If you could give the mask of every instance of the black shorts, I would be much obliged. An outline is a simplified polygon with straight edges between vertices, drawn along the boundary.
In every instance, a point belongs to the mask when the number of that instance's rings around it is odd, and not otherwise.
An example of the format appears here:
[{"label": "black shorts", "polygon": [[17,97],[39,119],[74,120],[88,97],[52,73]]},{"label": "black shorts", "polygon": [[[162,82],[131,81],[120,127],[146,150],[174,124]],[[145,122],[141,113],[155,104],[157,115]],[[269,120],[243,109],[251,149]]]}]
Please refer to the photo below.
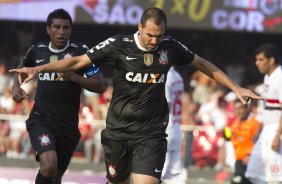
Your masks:
[{"label": "black shorts", "polygon": [[114,140],[110,139],[105,136],[104,129],[101,136],[102,140],[102,145],[104,149],[105,153],[105,161],[107,173],[107,179],[112,183],[118,183],[124,181],[131,173],[131,172],[139,174],[149,175],[155,177],[159,179],[161,178],[162,171],[165,160],[166,153],[167,147],[167,141],[165,137],[161,138],[150,138],[143,140]]},{"label": "black shorts", "polygon": [[68,166],[72,156],[80,139],[80,134],[78,129],[70,128],[63,128],[65,129],[54,127],[57,122],[51,122],[41,114],[36,112],[31,112],[29,118],[26,122],[27,130],[29,134],[32,146],[35,151],[36,155],[36,159],[38,162],[39,155],[47,151],[53,150],[56,151],[58,164],[57,168],[62,171],[66,170]]}]

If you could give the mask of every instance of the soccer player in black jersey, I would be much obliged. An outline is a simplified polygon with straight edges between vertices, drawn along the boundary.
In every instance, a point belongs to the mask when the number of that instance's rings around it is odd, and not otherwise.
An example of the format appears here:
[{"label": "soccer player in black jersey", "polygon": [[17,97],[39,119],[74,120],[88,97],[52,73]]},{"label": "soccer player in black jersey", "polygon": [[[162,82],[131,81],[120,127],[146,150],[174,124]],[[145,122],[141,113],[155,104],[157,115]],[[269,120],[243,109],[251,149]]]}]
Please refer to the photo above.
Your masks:
[{"label": "soccer player in black jersey", "polygon": [[[78,127],[78,115],[80,104],[80,99],[82,87],[93,92],[103,92],[105,89],[103,74],[99,72],[99,68],[93,65],[88,65],[88,67],[83,67],[75,72],[55,73],[57,72],[43,72],[38,75],[37,91],[35,98],[35,102],[26,124],[27,129],[29,133],[32,145],[36,153],[36,158],[40,163],[40,169],[37,175],[35,184],[60,184],[63,175],[68,166],[73,153],[80,139],[80,133]],[[87,46],[81,43],[75,42],[69,40],[71,34],[72,24],[72,17],[63,9],[56,9],[48,15],[47,22],[47,32],[50,37],[51,42],[39,42],[32,46],[28,51],[23,61],[19,66],[32,67],[43,65],[47,63],[58,63],[56,61],[64,58],[68,58],[84,54],[88,50]],[[20,87],[20,82],[16,75],[12,89],[14,101],[21,102],[27,95],[24,90]]]},{"label": "soccer player in black jersey", "polygon": [[39,72],[52,72],[50,71],[62,72],[76,70],[94,63],[98,65],[108,62],[112,62],[114,66],[113,87],[113,94],[106,121],[106,127],[102,133],[102,143],[105,153],[105,160],[107,172],[108,183],[116,183],[129,184],[131,173],[135,184],[155,184],[159,183],[165,159],[167,144],[165,131],[167,126],[168,118],[168,105],[165,96],[165,85],[167,73],[172,65],[189,65],[198,69],[235,92],[240,100],[244,103],[246,103],[245,97],[260,99],[260,97],[256,95],[248,89],[242,88],[235,83],[219,69],[211,63],[191,51],[185,46],[176,40],[168,36],[164,36],[166,28],[166,17],[163,11],[157,8],[148,8],[144,12],[138,25],[138,32],[133,35],[117,35],[108,39],[89,50],[86,54],[77,57],[67,58],[58,62],[31,68],[13,69],[9,72],[27,73],[28,77],[25,81],[28,81],[36,76]]}]

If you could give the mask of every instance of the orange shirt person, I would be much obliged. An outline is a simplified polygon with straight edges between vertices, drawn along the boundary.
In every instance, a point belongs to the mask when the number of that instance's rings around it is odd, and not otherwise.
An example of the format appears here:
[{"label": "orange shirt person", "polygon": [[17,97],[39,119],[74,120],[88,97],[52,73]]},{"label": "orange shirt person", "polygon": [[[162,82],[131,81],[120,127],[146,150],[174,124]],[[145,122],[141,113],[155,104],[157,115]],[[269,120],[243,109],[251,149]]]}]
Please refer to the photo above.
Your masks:
[{"label": "orange shirt person", "polygon": [[235,167],[235,172],[232,178],[231,184],[235,184],[251,184],[249,180],[244,176],[249,158],[249,156],[253,148],[254,144],[254,138],[257,134],[260,127],[260,124],[255,117],[251,115],[251,106],[247,106],[242,104],[238,99],[234,104],[234,109],[236,117],[236,118],[232,124],[231,129],[232,135],[231,140],[233,144],[235,153],[236,160]]}]

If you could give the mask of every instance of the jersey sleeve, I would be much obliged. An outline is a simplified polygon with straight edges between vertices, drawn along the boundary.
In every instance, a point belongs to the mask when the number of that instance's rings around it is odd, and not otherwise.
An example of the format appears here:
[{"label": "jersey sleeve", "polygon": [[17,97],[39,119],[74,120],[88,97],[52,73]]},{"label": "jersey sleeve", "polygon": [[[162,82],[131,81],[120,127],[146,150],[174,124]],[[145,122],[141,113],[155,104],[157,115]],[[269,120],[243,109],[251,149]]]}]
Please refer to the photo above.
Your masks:
[{"label": "jersey sleeve", "polygon": [[35,66],[34,57],[34,45],[32,45],[28,50],[23,60],[23,66],[26,67],[33,67]]},{"label": "jersey sleeve", "polygon": [[95,46],[91,49],[87,51],[87,54],[93,64],[98,65],[104,63],[114,62],[116,58],[116,51],[119,46],[120,39],[118,35],[117,36],[111,37],[102,42]]},{"label": "jersey sleeve", "polygon": [[[282,106],[282,88],[280,87],[278,88],[278,99],[279,99],[281,107]],[[280,76],[280,85],[282,81],[282,77]],[[281,108],[282,108],[282,107]]]},{"label": "jersey sleeve", "polygon": [[180,42],[176,40],[172,40],[174,41],[175,48],[175,52],[178,57],[177,58],[175,64],[178,65],[183,65],[192,63],[193,59],[194,61],[195,54],[186,46]]}]

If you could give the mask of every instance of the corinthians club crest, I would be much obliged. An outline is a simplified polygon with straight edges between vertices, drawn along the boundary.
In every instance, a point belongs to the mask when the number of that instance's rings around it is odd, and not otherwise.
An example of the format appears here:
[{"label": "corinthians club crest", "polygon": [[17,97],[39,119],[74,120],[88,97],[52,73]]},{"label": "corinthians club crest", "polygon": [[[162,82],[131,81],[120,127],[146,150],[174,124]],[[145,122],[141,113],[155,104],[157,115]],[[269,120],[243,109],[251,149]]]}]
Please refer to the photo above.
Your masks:
[{"label": "corinthians club crest", "polygon": [[51,142],[51,141],[48,134],[43,134],[37,138],[41,141],[40,142],[41,147],[47,146],[52,143]]},{"label": "corinthians club crest", "polygon": [[115,166],[111,164],[109,164],[108,167],[109,175],[110,173],[111,177],[113,177],[117,176],[117,172],[115,168],[117,166]]},{"label": "corinthians club crest", "polygon": [[160,64],[163,64],[164,65],[168,63],[168,55],[167,57],[168,52],[165,50],[161,50],[157,52],[161,55],[160,56],[159,60]]},{"label": "corinthians club crest", "polygon": [[146,53],[148,54],[144,54],[144,62],[146,66],[148,66],[152,65],[153,61],[153,54]]}]

